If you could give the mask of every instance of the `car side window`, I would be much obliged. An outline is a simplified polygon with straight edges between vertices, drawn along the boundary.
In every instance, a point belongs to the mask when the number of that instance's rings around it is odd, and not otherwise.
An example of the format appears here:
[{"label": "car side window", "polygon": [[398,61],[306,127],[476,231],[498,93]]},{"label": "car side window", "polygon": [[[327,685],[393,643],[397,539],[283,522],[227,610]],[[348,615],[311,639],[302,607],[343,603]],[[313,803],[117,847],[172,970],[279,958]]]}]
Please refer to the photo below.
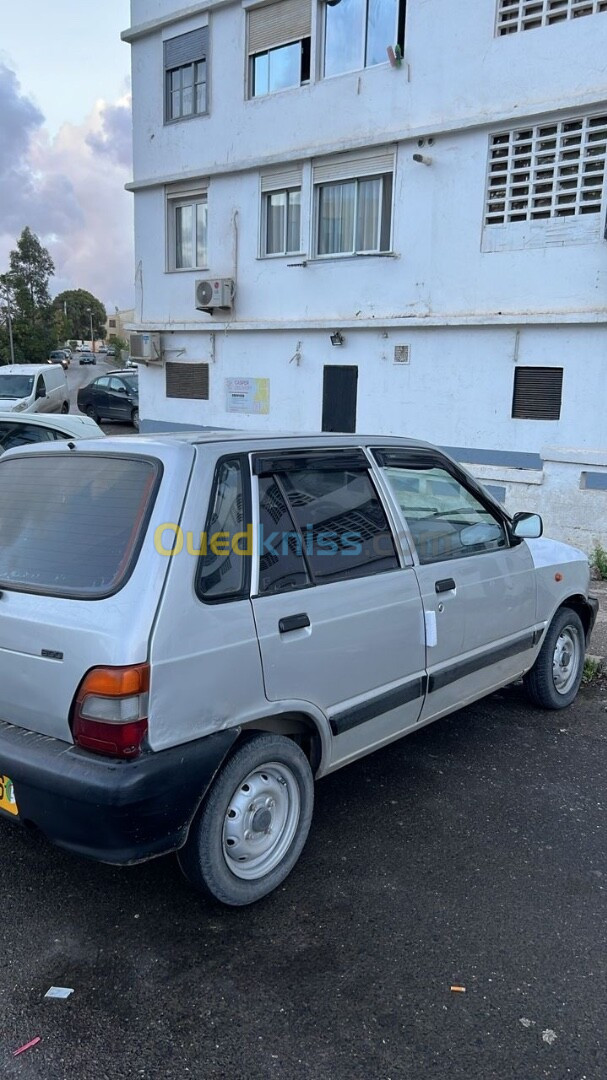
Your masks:
[{"label": "car side window", "polygon": [[248,594],[249,573],[252,539],[252,527],[247,523],[250,516],[246,511],[245,486],[248,482],[248,471],[241,458],[232,458],[221,461],[217,466],[205,529],[200,539],[200,558],[197,571],[196,590],[200,598],[207,602],[217,602],[242,598]]},{"label": "car side window", "polygon": [[334,467],[292,467],[260,479],[260,593],[316,585],[375,574],[399,568],[399,562],[388,520],[367,469],[338,465]]},{"label": "car side window", "polygon": [[109,384],[111,390],[115,391],[119,391],[125,389],[124,383],[119,379],[115,377],[110,377]]},{"label": "car side window", "polygon": [[106,389],[110,387],[110,381],[109,377],[101,377],[95,381],[93,385],[96,387]]},{"label": "car side window", "polygon": [[302,541],[288,507],[281,487],[274,476],[261,476],[259,480],[259,595],[287,591],[307,586],[311,583],[303,551]]},{"label": "car side window", "polygon": [[37,382],[35,398],[37,399],[45,397],[47,392],[46,389],[45,381],[42,375],[40,375]]},{"label": "car side window", "polygon": [[383,467],[383,472],[408,524],[420,562],[424,564],[496,550],[507,546],[506,532],[503,524],[453,475],[445,468],[429,463],[425,465],[400,466],[388,464]]},{"label": "car side window", "polygon": [[41,425],[23,424],[7,421],[0,423],[0,453],[21,445],[27,445],[54,439],[54,433]]}]

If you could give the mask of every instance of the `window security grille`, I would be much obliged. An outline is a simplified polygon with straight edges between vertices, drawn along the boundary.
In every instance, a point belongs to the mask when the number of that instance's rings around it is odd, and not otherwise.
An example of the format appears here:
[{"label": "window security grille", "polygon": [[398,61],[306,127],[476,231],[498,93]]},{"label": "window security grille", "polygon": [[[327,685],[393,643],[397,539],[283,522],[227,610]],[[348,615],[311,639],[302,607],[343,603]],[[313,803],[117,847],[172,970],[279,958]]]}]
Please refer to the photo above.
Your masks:
[{"label": "window security grille", "polygon": [[607,151],[607,115],[564,120],[531,128],[498,133],[491,137],[485,224],[489,225],[596,213],[600,213]]},{"label": "window security grille", "polygon": [[186,363],[168,362],[165,367],[166,373],[166,398],[181,398],[209,400],[209,363]]},{"label": "window security grille", "polygon": [[559,420],[561,411],[563,368],[537,367],[516,367],[515,372],[512,411],[512,417],[543,420]]},{"label": "window security grille", "polygon": [[558,22],[607,11],[607,0],[498,0],[497,25],[497,34],[501,36],[554,24]]}]

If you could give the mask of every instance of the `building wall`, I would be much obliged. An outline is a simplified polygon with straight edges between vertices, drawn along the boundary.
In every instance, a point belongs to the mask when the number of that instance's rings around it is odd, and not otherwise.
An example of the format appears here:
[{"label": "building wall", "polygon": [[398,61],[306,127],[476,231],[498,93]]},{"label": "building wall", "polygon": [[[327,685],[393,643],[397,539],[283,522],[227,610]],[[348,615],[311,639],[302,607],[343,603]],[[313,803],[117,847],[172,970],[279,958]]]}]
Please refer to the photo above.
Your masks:
[{"label": "building wall", "polygon": [[[187,9],[182,0],[132,0],[134,157],[137,304],[134,327],[160,331],[165,360],[171,363],[209,363],[209,400],[166,397],[166,368],[150,365],[141,372],[141,427],[196,426],[316,430],[321,426],[323,367],[331,363],[359,367],[357,430],[417,436],[450,448],[504,498],[509,509],[540,509],[553,533],[590,548],[597,537],[607,543],[605,427],[600,403],[607,388],[607,244],[604,239],[606,198],[601,213],[484,228],[489,143],[492,133],[607,111],[604,53],[607,12],[505,37],[494,36],[496,0],[408,0],[404,64],[395,70],[387,64],[327,79],[313,78],[309,85],[254,100],[246,100],[246,15],[241,4],[223,0],[190,7],[196,12],[171,23],[170,14]],[[384,143],[396,153],[391,253],[383,255],[314,259],[312,246],[313,214],[312,166],[319,156]],[[163,41],[209,23],[209,116],[163,125]],[[302,165],[302,253],[296,256],[260,258],[260,172],[293,161]],[[176,181],[196,179],[208,183],[209,230],[207,270],[167,272],[167,195]],[[515,366],[563,367],[562,409],[559,421],[515,420],[511,415]],[[194,293],[197,278],[232,276],[237,284],[233,311],[208,315],[195,309]],[[226,407],[226,379],[269,379],[269,411],[235,413]],[[317,3],[313,3],[312,69],[318,71]],[[394,345],[410,345],[410,363],[394,364]],[[340,329],[345,345],[332,347],[329,334]],[[432,158],[428,167],[413,161],[414,152]],[[138,24],[160,20],[140,34]]]}]

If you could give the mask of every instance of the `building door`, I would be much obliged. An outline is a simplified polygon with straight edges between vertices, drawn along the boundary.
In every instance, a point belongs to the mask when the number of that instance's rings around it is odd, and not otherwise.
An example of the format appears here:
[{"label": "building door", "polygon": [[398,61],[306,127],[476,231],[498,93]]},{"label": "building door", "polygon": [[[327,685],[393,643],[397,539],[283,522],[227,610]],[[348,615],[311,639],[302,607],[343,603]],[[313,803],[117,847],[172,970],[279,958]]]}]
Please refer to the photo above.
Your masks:
[{"label": "building door", "polygon": [[329,432],[352,433],[356,432],[356,415],[358,370],[358,366],[325,365],[323,371],[323,393],[322,430]]}]

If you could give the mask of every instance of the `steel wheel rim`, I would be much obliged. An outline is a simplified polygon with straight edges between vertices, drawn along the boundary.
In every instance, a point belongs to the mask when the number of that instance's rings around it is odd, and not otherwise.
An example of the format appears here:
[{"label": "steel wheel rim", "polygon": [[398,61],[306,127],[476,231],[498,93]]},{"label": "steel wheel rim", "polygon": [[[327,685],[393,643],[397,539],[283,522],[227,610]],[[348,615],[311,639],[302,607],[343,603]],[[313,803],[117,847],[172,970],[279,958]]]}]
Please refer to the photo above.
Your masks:
[{"label": "steel wheel rim", "polygon": [[562,695],[567,694],[575,683],[578,674],[581,651],[581,643],[579,633],[575,627],[568,625],[561,630],[555,646],[552,668],[554,685],[556,692]]},{"label": "steel wheel rim", "polygon": [[282,861],[289,849],[297,830],[301,811],[300,791],[295,775],[286,765],[276,762],[269,762],[257,767],[243,779],[234,792],[229,802],[224,821],[222,840],[222,850],[227,866],[234,875],[245,880],[257,880],[267,875]]}]

